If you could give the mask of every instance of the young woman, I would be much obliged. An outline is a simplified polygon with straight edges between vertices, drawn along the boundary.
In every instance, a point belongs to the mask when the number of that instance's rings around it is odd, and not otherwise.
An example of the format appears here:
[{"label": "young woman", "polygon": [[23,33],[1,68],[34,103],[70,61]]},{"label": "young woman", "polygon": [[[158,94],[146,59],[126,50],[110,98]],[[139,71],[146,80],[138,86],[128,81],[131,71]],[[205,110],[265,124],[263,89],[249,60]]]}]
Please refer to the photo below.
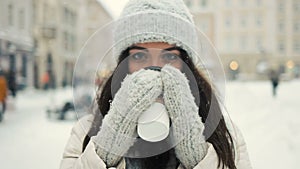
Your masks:
[{"label": "young woman", "polygon": [[[124,9],[118,22],[114,37],[115,45],[113,49],[118,61],[117,67],[103,87],[97,99],[97,112],[82,118],[74,127],[70,138],[65,150],[60,169],[74,168],[81,169],[103,169],[113,167],[124,169],[159,169],[196,168],[215,169],[220,168],[237,169],[246,169],[251,168],[244,140],[238,129],[229,122],[222,114],[222,109],[212,85],[195,65],[199,55],[194,51],[197,40],[193,30],[193,21],[182,0],[130,0]],[[171,129],[168,137],[161,141],[152,143],[139,138],[136,131],[138,118],[145,111],[157,100],[161,101],[165,106],[171,122]],[[154,66],[160,71],[148,69]]]}]

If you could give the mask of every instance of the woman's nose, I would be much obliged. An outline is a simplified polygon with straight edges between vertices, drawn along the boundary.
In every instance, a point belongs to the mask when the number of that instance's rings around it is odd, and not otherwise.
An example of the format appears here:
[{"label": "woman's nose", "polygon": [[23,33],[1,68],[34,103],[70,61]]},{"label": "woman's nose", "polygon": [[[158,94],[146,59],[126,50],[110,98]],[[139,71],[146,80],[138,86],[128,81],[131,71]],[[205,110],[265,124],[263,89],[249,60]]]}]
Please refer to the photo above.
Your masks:
[{"label": "woman's nose", "polygon": [[151,64],[148,66],[152,66],[163,67],[164,65],[164,63],[160,60],[158,56],[156,57],[152,57],[152,58],[149,64]]}]

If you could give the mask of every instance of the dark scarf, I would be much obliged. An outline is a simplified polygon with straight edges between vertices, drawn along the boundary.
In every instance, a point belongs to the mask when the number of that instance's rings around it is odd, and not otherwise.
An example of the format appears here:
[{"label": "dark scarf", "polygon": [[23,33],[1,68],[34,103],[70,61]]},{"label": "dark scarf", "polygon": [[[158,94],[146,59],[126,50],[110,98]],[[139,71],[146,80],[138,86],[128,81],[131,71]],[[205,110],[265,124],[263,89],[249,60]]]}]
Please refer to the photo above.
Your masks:
[{"label": "dark scarf", "polygon": [[126,156],[125,161],[126,169],[177,169],[179,165],[178,159],[177,161],[173,148],[171,150],[162,154],[156,156],[145,158],[127,158]]},{"label": "dark scarf", "polygon": [[[141,152],[145,158],[132,158],[126,157],[125,156],[125,161],[126,169],[177,169],[179,165],[179,162],[176,157],[174,149],[170,147],[168,143],[170,139],[166,139],[166,140],[160,142],[152,143],[141,140],[137,141],[130,149],[128,152],[131,156],[132,157],[134,153],[135,157],[138,157]],[[156,155],[157,154],[152,154],[150,153],[161,152],[163,153]]]}]

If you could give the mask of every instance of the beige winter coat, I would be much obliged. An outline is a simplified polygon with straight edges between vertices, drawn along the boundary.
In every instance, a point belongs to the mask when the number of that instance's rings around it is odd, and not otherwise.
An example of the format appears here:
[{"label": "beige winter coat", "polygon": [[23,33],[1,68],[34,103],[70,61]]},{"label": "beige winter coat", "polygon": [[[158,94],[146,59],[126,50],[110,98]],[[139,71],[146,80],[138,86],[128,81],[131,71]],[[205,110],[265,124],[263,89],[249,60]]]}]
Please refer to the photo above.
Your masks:
[{"label": "beige winter coat", "polygon": [[[84,152],[82,152],[82,147],[83,141],[92,123],[93,119],[93,115],[87,115],[78,121],[77,123],[73,128],[70,137],[63,154],[63,158],[61,162],[60,169],[107,169],[106,165],[103,160],[99,158],[95,151],[95,147],[94,142],[90,141],[86,148]],[[229,127],[233,125],[227,125],[233,137],[235,144],[235,149],[236,157],[235,161],[238,169],[252,169],[249,159],[245,143],[243,137],[237,127]],[[214,148],[213,148],[212,144],[208,143],[209,145],[208,152],[204,159],[197,164],[193,169],[218,169],[218,160],[217,155]],[[125,169],[125,160],[122,160],[117,167],[117,169]],[[178,169],[183,169],[183,167],[179,166]]]}]

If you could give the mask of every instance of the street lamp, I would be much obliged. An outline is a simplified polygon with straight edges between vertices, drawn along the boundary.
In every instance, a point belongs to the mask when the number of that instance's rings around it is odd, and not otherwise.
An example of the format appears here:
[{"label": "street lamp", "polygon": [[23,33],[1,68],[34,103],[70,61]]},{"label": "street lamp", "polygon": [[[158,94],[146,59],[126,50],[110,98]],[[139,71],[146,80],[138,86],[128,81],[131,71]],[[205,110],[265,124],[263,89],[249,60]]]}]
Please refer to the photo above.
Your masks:
[{"label": "street lamp", "polygon": [[234,71],[238,70],[239,66],[238,62],[236,61],[231,61],[229,66],[232,71]]},{"label": "street lamp", "polygon": [[229,67],[232,80],[235,80],[237,78],[239,71],[239,65],[238,61],[234,60],[233,60],[229,63]]},{"label": "street lamp", "polygon": [[295,65],[294,61],[290,60],[286,62],[286,67],[289,69],[293,69]]}]

